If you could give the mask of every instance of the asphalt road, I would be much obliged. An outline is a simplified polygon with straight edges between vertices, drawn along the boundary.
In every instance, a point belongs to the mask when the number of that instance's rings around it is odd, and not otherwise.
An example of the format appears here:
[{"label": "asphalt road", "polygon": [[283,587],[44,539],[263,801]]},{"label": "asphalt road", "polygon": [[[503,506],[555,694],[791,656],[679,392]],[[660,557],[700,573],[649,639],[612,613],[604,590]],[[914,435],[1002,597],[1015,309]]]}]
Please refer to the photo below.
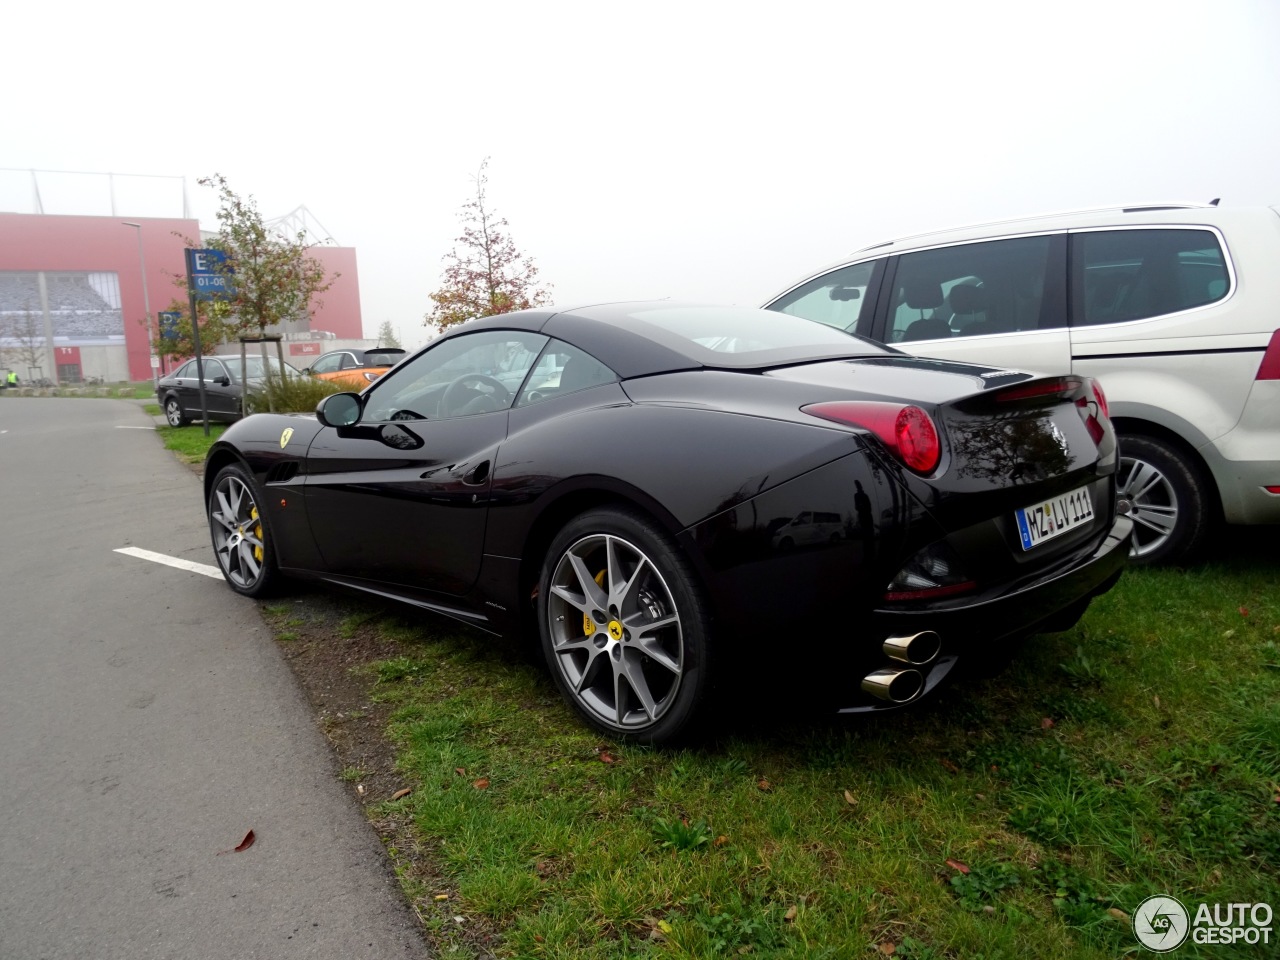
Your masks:
[{"label": "asphalt road", "polygon": [[[138,404],[111,400],[4,398],[0,400],[0,957],[4,960],[145,960],[149,958],[398,958],[426,956],[425,947],[384,860],[378,840],[337,777],[333,759],[294,680],[253,606],[216,579],[112,552],[129,544],[206,564],[213,562],[197,478],[163,449]],[[238,845],[250,829],[257,841],[244,852],[219,854]]]}]

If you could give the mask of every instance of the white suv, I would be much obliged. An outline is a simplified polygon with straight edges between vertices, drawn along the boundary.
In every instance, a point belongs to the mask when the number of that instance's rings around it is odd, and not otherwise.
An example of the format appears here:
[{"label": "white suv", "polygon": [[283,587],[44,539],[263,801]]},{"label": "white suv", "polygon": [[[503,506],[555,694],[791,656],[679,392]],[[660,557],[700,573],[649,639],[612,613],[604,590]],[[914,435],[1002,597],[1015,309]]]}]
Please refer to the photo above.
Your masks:
[{"label": "white suv", "polygon": [[1219,520],[1234,524],[1280,524],[1280,213],[1277,208],[1223,208],[1211,205],[1164,204],[1096,210],[987,224],[908,238],[870,247],[788,289],[765,306],[818,321],[921,355],[1060,374],[1075,373],[1100,380],[1122,442],[1121,492],[1133,502],[1136,560],[1173,563],[1192,557]]}]

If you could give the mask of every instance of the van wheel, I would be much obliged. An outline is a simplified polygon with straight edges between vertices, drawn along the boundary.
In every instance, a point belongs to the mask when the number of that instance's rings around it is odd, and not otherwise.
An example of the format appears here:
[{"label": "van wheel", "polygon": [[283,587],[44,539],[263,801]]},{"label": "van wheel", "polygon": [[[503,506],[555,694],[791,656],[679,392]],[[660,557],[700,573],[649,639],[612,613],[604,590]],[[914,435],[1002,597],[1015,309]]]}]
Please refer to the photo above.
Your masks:
[{"label": "van wheel", "polygon": [[1120,468],[1118,478],[1118,495],[1131,500],[1134,531],[1130,557],[1133,562],[1147,565],[1181,563],[1193,558],[1204,545],[1210,531],[1211,509],[1207,485],[1196,467],[1188,463],[1178,450],[1166,442],[1147,436],[1120,436]]}]

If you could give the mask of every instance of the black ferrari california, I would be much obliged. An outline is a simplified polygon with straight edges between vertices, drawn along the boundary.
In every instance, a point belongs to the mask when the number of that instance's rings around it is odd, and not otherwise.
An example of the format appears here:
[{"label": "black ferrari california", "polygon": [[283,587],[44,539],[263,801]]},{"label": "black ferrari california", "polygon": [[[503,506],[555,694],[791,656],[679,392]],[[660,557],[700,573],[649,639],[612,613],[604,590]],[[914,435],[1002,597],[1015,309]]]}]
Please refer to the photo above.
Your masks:
[{"label": "black ferrari california", "polygon": [[759,697],[789,689],[848,713],[897,707],[929,694],[961,660],[990,660],[1004,641],[1068,627],[1119,578],[1132,526],[1116,496],[1117,447],[1102,391],[1095,381],[917,358],[804,319],[752,309],[642,302],[516,313],[470,321],[435,340],[363,391],[327,396],[312,415],[255,414],[228,429],[207,455],[205,494],[215,554],[233,590],[261,596],[286,576],[306,577],[416,605],[491,632],[537,637],[559,690],[588,723],[611,735],[656,744],[688,730],[714,693],[719,710],[753,712]]}]

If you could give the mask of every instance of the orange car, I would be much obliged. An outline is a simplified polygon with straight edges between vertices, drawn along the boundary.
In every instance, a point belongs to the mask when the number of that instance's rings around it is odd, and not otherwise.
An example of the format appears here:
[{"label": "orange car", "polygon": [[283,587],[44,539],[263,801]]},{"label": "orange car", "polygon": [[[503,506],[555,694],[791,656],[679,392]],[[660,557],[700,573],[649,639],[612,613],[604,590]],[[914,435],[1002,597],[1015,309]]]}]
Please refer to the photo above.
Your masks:
[{"label": "orange car", "polygon": [[367,350],[343,350],[330,352],[322,355],[303,372],[318,379],[337,382],[350,389],[359,391],[377,379],[402,358],[406,351],[400,348],[376,348]]}]

